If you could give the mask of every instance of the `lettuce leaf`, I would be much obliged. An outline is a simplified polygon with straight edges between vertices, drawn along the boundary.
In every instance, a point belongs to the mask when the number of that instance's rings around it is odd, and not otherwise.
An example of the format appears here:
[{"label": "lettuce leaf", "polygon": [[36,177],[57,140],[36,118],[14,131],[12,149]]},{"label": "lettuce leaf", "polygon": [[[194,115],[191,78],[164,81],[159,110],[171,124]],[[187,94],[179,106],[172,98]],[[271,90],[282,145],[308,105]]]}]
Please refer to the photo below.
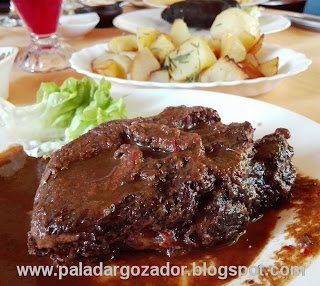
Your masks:
[{"label": "lettuce leaf", "polygon": [[41,84],[36,96],[36,103],[31,105],[26,106],[16,107],[3,100],[0,101],[0,123],[10,132],[15,136],[18,142],[22,144],[29,155],[36,156],[41,156],[45,153],[49,153],[59,148],[64,144],[78,137],[103,122],[121,118],[126,118],[126,108],[122,97],[116,100],[111,97],[109,92],[111,84],[103,79],[97,85],[91,78],[85,77],[80,80],[73,78],[67,78],[59,88],[56,84],[50,82]]}]

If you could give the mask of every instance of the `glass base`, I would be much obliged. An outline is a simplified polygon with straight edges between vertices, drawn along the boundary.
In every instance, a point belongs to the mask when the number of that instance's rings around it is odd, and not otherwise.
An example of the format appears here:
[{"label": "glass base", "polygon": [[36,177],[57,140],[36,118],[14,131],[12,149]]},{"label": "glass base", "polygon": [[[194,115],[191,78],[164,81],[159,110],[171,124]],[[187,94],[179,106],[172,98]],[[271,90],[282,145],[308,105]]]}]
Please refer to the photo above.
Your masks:
[{"label": "glass base", "polygon": [[69,63],[69,59],[73,51],[73,50],[69,45],[59,42],[56,34],[42,35],[38,35],[31,33],[31,43],[20,55],[17,60],[17,64],[19,68],[25,71],[30,72],[50,72],[62,70],[66,69],[70,67]]}]

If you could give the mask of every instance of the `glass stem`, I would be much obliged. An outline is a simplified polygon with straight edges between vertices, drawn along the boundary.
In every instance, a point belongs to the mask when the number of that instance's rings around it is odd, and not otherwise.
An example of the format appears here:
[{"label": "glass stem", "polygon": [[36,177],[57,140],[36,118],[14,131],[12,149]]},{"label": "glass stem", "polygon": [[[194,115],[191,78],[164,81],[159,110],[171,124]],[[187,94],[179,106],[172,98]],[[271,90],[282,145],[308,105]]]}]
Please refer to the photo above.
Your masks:
[{"label": "glass stem", "polygon": [[42,46],[40,47],[43,49],[45,49],[58,48],[60,44],[57,36],[56,33],[49,34],[43,35],[39,35],[32,33],[30,34],[32,45]]}]

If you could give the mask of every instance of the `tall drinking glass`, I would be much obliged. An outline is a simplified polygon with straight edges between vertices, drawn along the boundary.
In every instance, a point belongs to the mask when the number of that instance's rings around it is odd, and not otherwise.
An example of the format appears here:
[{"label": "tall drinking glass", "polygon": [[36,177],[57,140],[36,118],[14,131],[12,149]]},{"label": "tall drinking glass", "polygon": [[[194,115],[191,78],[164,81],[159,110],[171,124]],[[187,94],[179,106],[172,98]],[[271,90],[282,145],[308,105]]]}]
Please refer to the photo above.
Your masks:
[{"label": "tall drinking glass", "polygon": [[57,37],[56,32],[60,11],[62,0],[13,0],[15,6],[25,24],[29,29],[31,33],[31,43],[21,54],[17,59],[17,63],[19,67],[26,71],[33,72],[48,72],[66,69],[70,66],[68,60],[71,54],[72,50],[70,47],[60,42]]}]

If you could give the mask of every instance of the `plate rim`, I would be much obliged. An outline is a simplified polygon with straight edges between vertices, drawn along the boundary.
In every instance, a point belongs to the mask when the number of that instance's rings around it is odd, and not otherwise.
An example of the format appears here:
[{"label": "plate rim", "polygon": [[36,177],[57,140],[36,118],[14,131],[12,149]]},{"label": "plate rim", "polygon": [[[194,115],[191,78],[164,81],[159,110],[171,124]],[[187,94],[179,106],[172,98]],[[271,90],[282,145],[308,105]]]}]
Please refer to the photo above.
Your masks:
[{"label": "plate rim", "polygon": [[[210,90],[186,89],[163,88],[161,89],[157,89],[158,92],[168,93],[173,92],[183,92],[187,94],[187,96],[193,96],[187,93],[203,93],[209,95],[209,94],[220,97],[220,96],[225,98],[228,97],[230,98],[230,102],[233,100],[246,102],[248,101],[253,103],[257,105],[266,106],[269,108],[273,108],[278,109],[279,112],[284,112],[288,113],[293,116],[299,117],[303,120],[307,120],[310,124],[314,124],[318,127],[320,133],[320,124],[312,119],[293,111],[278,105],[260,100],[255,98],[248,97],[244,97],[233,94]],[[156,89],[150,88],[134,88],[126,94],[130,95],[130,94],[134,93],[154,93]],[[223,117],[222,120],[223,122]]]}]

